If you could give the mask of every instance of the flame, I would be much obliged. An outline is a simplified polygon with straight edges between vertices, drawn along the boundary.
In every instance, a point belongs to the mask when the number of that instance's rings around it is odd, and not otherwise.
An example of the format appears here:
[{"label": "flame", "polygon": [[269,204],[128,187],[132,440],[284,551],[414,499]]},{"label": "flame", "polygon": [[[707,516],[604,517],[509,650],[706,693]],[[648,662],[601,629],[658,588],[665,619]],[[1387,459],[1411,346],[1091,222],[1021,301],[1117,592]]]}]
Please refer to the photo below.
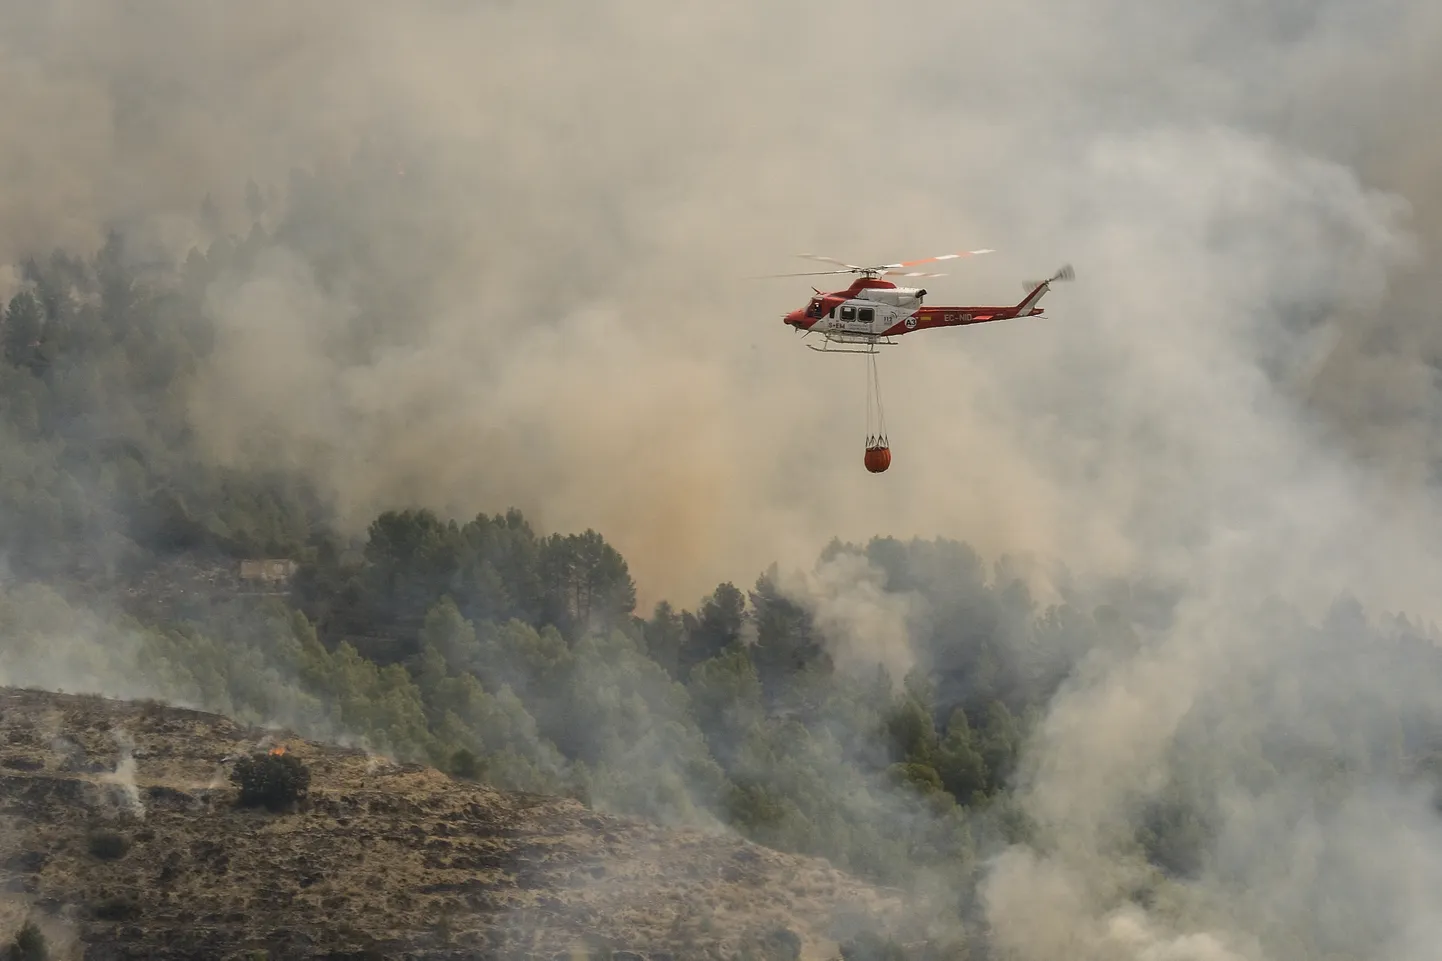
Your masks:
[{"label": "flame", "polygon": [[284,755],[286,752],[286,748],[284,745],[280,745],[271,749],[268,753],[275,756]]}]

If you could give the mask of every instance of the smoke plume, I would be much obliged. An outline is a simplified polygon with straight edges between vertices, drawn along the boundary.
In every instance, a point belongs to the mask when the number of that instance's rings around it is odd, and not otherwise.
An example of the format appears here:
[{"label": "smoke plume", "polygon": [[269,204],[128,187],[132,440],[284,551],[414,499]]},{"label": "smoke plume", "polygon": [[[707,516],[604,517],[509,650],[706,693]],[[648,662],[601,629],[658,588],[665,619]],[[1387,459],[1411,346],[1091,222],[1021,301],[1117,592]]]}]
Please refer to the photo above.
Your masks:
[{"label": "smoke plume", "polygon": [[917,665],[911,641],[914,619],[926,609],[920,594],[886,591],[886,575],[860,554],[844,552],[823,560],[810,572],[796,572],[779,579],[778,586],[784,594],[808,612],[821,635],[826,638],[830,652],[839,668],[862,675],[871,673],[879,663],[894,680],[902,678]]}]

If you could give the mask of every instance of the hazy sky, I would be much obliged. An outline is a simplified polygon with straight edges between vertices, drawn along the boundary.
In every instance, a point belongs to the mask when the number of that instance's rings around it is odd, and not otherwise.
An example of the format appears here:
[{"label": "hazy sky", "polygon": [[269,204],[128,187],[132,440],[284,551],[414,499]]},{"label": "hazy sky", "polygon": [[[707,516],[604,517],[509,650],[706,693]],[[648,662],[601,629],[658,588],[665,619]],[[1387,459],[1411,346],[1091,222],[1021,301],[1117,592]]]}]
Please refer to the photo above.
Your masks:
[{"label": "hazy sky", "polygon": [[[1118,569],[1209,537],[1219,517],[1313,474],[1293,466],[1312,456],[1343,472],[1354,445],[1387,461],[1368,469],[1415,493],[1433,395],[1408,346],[1426,338],[1425,282],[1399,288],[1378,322],[1394,261],[1431,235],[1432,135],[1396,102],[1436,77],[1420,40],[1440,19],[1424,4],[1097,4],[1037,2],[1010,4],[623,4],[576,8],[505,4],[4,4],[0,76],[5,142],[0,248],[93,242],[100,224],[120,220],[180,252],[194,239],[199,196],[212,191],[238,231],[246,178],[284,191],[291,166],[325,171],[367,136],[405,171],[404,194],[357,198],[351,227],[381,253],[380,277],[422,308],[393,345],[358,363],[327,352],[327,333],[345,326],[357,307],[281,257],[211,294],[226,335],[213,372],[196,391],[195,415],[225,457],[300,463],[361,523],[380,507],[416,500],[465,514],[522,506],[546,529],[598,528],[628,555],[647,603],[664,594],[688,604],[724,577],[747,581],[770,559],[808,561],[830,535],[951,534],[991,552],[1031,550]],[[863,360],[813,355],[779,321],[810,292],[805,281],[750,281],[756,273],[806,268],[797,251],[882,262],[981,246],[998,248],[927,283],[933,302],[1015,302],[1023,280],[1074,262],[1079,282],[1055,289],[1044,320],[907,337],[880,361],[895,466],[879,477],[862,470]],[[1318,322],[1349,297],[1357,301],[1328,367],[1310,374],[1311,410],[1259,374],[1265,364],[1295,370],[1336,338],[1309,340],[1288,313]],[[1394,343],[1369,347],[1360,335],[1381,322]],[[1313,436],[1317,426],[1344,427],[1351,437]]]}]

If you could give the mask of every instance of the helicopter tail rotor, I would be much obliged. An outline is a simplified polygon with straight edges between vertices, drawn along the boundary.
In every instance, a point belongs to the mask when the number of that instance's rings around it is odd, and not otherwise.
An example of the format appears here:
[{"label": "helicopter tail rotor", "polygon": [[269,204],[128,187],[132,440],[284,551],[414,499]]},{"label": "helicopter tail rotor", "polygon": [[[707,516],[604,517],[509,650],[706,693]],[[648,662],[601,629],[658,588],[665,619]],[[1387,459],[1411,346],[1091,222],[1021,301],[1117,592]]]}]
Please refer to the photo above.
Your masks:
[{"label": "helicopter tail rotor", "polygon": [[1059,282],[1071,281],[1075,279],[1075,273],[1072,265],[1068,264],[1062,267],[1047,280],[1041,280],[1025,281],[1023,285],[1025,290],[1029,292],[1044,285]]}]

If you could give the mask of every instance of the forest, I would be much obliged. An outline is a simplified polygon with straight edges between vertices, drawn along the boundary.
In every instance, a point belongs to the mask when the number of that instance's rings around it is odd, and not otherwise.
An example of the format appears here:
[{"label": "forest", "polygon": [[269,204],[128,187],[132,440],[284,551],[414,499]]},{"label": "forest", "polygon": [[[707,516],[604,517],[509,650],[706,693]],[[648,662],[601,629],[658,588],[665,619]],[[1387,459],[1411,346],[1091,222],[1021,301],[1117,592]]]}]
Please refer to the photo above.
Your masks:
[{"label": "forest", "polygon": [[[50,250],[17,265],[18,288],[4,308],[0,373],[0,632],[5,680],[168,700],[351,743],[511,790],[568,794],[599,808],[676,824],[722,823],[767,846],[819,856],[874,882],[906,888],[939,877],[967,917],[983,859],[1011,843],[1047,843],[1021,796],[1028,747],[1057,693],[1107,663],[1136,654],[1165,631],[1181,591],[1171,584],[1061,584],[1061,598],[1039,604],[1025,581],[960,541],[876,539],[827,546],[817,565],[852,564],[875,574],[885,595],[917,600],[906,624],[914,666],[898,678],[878,664],[843,663],[805,600],[787,594],[779,571],[741,572],[689,606],[637,610],[637,588],[624,558],[599,531],[541,532],[509,504],[471,518],[451,518],[418,506],[379,513],[359,540],[338,534],[328,506],[299,474],[214,466],[192,430],[184,400],[214,341],[204,302],[208,285],[277,246],[301,254],[322,278],[358,252],[338,249],[313,218],[343,217],[345,190],[298,175],[291,187],[293,215],[214,242],[174,266],[140,263],[117,230],[93,257]],[[1346,712],[1310,712],[1304,735],[1248,721],[1277,696],[1273,672],[1243,676],[1229,703],[1198,703],[1180,727],[1165,788],[1128,816],[1130,840],[1162,878],[1187,879],[1201,870],[1223,817],[1210,779],[1240,776],[1217,769],[1210,736],[1223,727],[1252,746],[1248,782],[1258,792],[1306,770],[1340,778],[1390,776],[1432,783],[1438,717],[1394,710],[1387,725],[1353,725]],[[1268,612],[1276,631],[1330,669],[1292,679],[1321,705],[1345,701],[1329,681],[1382,664],[1419,679],[1442,680],[1442,659],[1420,626],[1371,616],[1341,597],[1327,620],[1313,624],[1281,606]],[[262,557],[296,558],[300,565],[286,596],[204,598],[156,612],[127,608],[125,586],[169,558],[224,564]]]}]

